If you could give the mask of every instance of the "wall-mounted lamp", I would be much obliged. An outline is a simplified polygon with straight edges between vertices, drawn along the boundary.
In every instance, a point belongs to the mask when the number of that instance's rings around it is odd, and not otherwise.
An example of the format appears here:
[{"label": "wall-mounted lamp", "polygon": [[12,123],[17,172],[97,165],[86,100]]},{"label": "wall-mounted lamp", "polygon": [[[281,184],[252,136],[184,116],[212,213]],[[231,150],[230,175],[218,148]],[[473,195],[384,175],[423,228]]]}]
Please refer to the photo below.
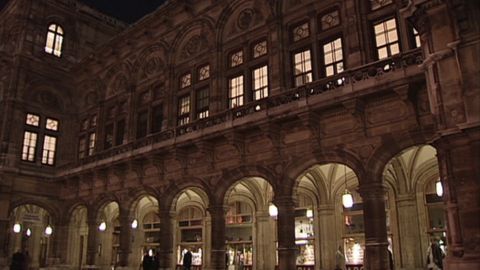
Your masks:
[{"label": "wall-mounted lamp", "polygon": [[30,228],[29,227],[26,231],[26,236],[29,237],[32,235],[32,232]]},{"label": "wall-mounted lamp", "polygon": [[272,217],[277,217],[278,215],[278,209],[272,202],[269,206],[269,215]]},{"label": "wall-mounted lamp", "polygon": [[15,223],[13,227],[14,234],[15,233],[20,233],[21,231],[21,225],[19,223]]},{"label": "wall-mounted lamp", "polygon": [[444,196],[443,195],[443,187],[441,182],[439,178],[436,182],[435,189],[436,187],[436,194],[440,197]]},{"label": "wall-mounted lamp", "polygon": [[53,227],[52,229],[51,225],[47,225],[47,228],[46,226],[44,233],[45,231],[45,235],[49,236],[52,235],[53,231]]},{"label": "wall-mounted lamp", "polygon": [[348,190],[347,185],[346,168],[345,164],[344,166],[344,171],[345,187],[345,191],[343,195],[342,196],[342,203],[345,209],[346,208],[351,208],[353,205],[353,197]]},{"label": "wall-mounted lamp", "polygon": [[98,229],[103,232],[104,231],[106,230],[106,223],[103,221],[102,221],[99,226]]},{"label": "wall-mounted lamp", "polygon": [[134,229],[136,229],[138,227],[138,223],[137,219],[134,219],[131,224],[131,228]]}]

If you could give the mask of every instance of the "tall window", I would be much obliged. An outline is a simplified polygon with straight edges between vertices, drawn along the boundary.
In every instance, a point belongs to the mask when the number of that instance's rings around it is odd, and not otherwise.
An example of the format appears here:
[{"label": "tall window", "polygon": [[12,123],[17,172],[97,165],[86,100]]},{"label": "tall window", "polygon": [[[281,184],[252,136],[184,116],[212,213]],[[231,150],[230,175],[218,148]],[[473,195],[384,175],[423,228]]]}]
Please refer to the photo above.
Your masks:
[{"label": "tall window", "polygon": [[343,56],[342,47],[342,39],[340,38],[335,39],[335,40],[327,42],[323,44],[324,66],[324,76],[330,76],[339,73],[343,72],[344,68]]},{"label": "tall window", "polygon": [[230,61],[228,64],[229,70],[227,71],[228,81],[228,107],[233,108],[241,106],[251,101],[259,100],[268,97],[269,93],[268,64],[268,43],[266,39],[262,39],[253,42],[247,47],[234,51],[230,55]]},{"label": "tall window", "polygon": [[386,20],[374,24],[374,30],[376,45],[377,55],[379,60],[390,57],[400,52],[398,35],[397,32],[397,28],[395,18],[390,19]]},{"label": "tall window", "polygon": [[308,83],[312,81],[312,71],[311,54],[310,49],[305,49],[307,50],[304,50],[294,54],[294,78],[295,86],[300,86],[304,84]]},{"label": "tall window", "polygon": [[62,53],[62,47],[64,31],[63,31],[62,27],[56,24],[51,24],[48,28],[48,29],[45,48],[45,52],[60,57]]},{"label": "tall window", "polygon": [[229,108],[233,108],[244,105],[244,77],[245,76],[242,75],[229,79]]},{"label": "tall window", "polygon": [[208,117],[209,111],[209,89],[207,88],[203,88],[205,89],[201,89],[196,92],[196,109],[197,119],[202,119]]},{"label": "tall window", "polygon": [[178,101],[178,123],[177,123],[179,126],[187,124],[190,122],[190,95],[188,95],[186,96],[180,97]]},{"label": "tall window", "polygon": [[253,100],[259,100],[264,98],[268,96],[268,67],[269,66],[265,65],[264,66],[254,69],[252,74],[253,80]]},{"label": "tall window", "polygon": [[413,37],[414,37],[415,48],[417,48],[421,47],[421,44],[419,32],[414,28],[412,28]]},{"label": "tall window", "polygon": [[95,147],[96,129],[97,122],[97,118],[96,114],[91,116],[88,116],[83,119],[81,125],[78,148],[78,157],[83,158],[87,156],[93,155]]},{"label": "tall window", "polygon": [[51,118],[45,118],[45,122],[42,123],[40,116],[32,113],[27,113],[26,117],[25,128],[22,150],[22,160],[31,162],[35,162],[37,150],[37,142],[43,138],[43,145],[41,155],[41,164],[54,165],[55,161],[56,145],[58,134],[58,129],[59,121]]},{"label": "tall window", "polygon": [[114,146],[118,146],[127,142],[126,134],[126,116],[128,103],[126,101],[122,101],[114,105],[107,106],[106,117],[105,129],[104,138],[104,149],[108,149]]}]

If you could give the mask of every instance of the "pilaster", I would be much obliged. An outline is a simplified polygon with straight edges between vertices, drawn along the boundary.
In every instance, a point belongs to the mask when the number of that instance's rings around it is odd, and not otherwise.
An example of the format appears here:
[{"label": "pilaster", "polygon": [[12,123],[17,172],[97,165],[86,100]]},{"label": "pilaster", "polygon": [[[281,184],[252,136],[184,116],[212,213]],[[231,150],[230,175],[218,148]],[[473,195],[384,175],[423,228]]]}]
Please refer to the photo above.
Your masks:
[{"label": "pilaster", "polygon": [[215,270],[225,270],[225,212],[226,208],[222,205],[218,205],[213,205],[209,206],[207,210],[211,215],[211,241],[210,260],[210,264],[206,269]]},{"label": "pilaster", "polygon": [[278,262],[279,270],[285,270],[296,269],[296,253],[297,249],[295,243],[295,204],[292,198],[287,196],[282,197],[274,198],[274,204],[278,207],[277,226],[278,252]]},{"label": "pilaster", "polygon": [[173,227],[173,218],[174,214],[168,209],[160,209],[159,213],[160,221],[160,238],[161,240],[159,244],[159,257],[160,255],[159,264],[159,270],[174,270],[175,260],[172,258],[174,257],[173,236],[174,232]]}]

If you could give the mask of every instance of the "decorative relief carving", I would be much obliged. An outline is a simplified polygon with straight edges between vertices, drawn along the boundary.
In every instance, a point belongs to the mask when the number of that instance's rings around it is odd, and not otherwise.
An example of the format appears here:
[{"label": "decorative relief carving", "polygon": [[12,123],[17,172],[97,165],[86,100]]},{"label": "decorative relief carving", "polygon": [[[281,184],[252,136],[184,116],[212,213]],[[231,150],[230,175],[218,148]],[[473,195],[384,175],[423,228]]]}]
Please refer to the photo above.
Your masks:
[{"label": "decorative relief carving", "polygon": [[150,77],[162,71],[165,67],[165,65],[162,59],[158,56],[152,56],[147,59],[146,59],[144,64],[143,65],[141,70],[141,74],[140,78],[143,79]]},{"label": "decorative relief carving", "polygon": [[237,19],[237,25],[239,29],[244,30],[248,29],[253,23],[254,17],[256,13],[254,9],[248,8],[241,11]]},{"label": "decorative relief carving", "polygon": [[181,59],[185,59],[196,56],[207,48],[207,40],[205,36],[195,35],[184,45],[184,46],[181,53]]}]

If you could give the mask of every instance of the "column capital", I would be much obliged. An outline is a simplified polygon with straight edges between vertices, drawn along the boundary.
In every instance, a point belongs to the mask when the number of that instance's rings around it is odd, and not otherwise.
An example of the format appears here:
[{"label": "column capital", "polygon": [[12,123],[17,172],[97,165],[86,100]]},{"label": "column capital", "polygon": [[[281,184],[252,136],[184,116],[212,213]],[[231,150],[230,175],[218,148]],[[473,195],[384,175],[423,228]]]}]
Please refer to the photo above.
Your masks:
[{"label": "column capital", "polygon": [[273,198],[273,202],[277,207],[282,206],[290,206],[295,207],[295,201],[293,197],[291,196],[276,196]]},{"label": "column capital", "polygon": [[225,215],[228,210],[228,206],[227,206],[223,204],[212,204],[214,205],[209,205],[206,210],[213,216],[216,215],[221,215],[219,214]]},{"label": "column capital", "polygon": [[358,191],[362,197],[363,200],[374,199],[384,199],[385,196],[387,192],[387,188],[381,183],[368,183],[361,185],[358,189]]}]

